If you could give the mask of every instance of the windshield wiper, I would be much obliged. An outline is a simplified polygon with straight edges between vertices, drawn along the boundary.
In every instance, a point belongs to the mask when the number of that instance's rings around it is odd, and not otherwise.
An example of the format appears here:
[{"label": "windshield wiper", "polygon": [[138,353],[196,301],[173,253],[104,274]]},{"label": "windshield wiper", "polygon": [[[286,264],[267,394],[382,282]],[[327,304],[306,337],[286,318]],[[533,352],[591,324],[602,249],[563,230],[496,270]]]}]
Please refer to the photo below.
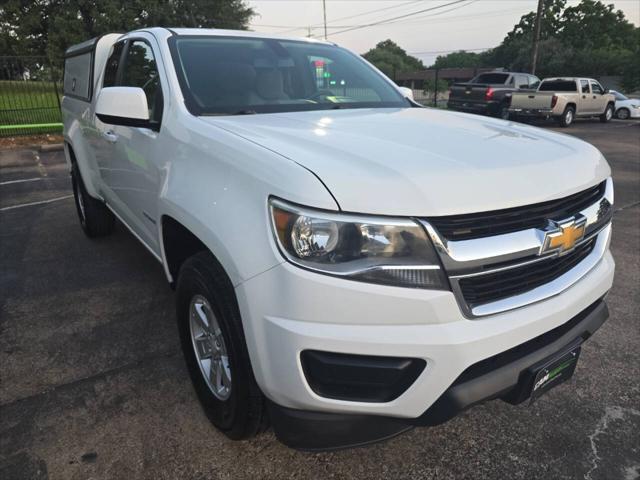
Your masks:
[{"label": "windshield wiper", "polygon": [[254,110],[246,109],[244,110],[240,110],[233,113],[230,114],[232,115],[251,115],[256,114],[258,113]]},{"label": "windshield wiper", "polygon": [[254,110],[246,109],[233,112],[205,112],[200,115],[204,116],[223,116],[244,115],[250,115],[257,114],[256,110]]}]

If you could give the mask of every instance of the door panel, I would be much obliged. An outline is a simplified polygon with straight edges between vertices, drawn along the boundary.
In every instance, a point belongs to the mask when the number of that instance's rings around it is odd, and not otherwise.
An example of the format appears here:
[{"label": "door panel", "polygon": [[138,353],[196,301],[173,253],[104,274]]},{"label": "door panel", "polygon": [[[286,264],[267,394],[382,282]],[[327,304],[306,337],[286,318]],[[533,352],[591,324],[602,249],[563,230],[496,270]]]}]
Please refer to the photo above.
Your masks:
[{"label": "door panel", "polygon": [[114,126],[113,130],[117,137],[118,154],[110,173],[111,177],[110,182],[112,191],[123,209],[130,227],[143,239],[152,250],[159,254],[157,202],[161,181],[161,173],[158,167],[158,157],[161,153],[158,147],[158,131],[161,123],[164,101],[159,71],[150,41],[143,39],[131,39],[125,52],[119,74],[118,85],[142,88],[146,94],[149,111],[149,117],[155,129],[138,127]]},{"label": "door panel", "polygon": [[[118,156],[117,145],[114,134],[114,126],[106,124],[99,120],[93,111],[93,117],[95,128],[93,131],[87,131],[87,135],[90,136],[90,143],[92,148],[95,153],[97,167],[101,181],[101,194],[113,208],[115,202],[115,198],[111,186],[112,177],[111,172]],[[102,87],[111,87],[116,85],[117,75],[126,41],[121,41],[114,44],[106,63]],[[92,107],[95,108],[95,100]]]},{"label": "door panel", "polygon": [[590,80],[590,84],[592,92],[592,98],[593,114],[602,114],[606,108],[607,100],[606,96],[604,94],[604,89],[597,81]]},{"label": "door panel", "polygon": [[579,82],[580,92],[580,96],[579,101],[577,107],[577,115],[586,115],[590,114],[593,110],[592,98],[592,94],[587,80],[581,79]]}]

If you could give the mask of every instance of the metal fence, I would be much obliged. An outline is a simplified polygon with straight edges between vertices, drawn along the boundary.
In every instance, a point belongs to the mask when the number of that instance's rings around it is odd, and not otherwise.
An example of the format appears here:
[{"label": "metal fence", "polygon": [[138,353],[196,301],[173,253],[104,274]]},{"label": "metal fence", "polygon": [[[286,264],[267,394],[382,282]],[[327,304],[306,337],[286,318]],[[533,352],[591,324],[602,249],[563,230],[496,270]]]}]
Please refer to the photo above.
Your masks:
[{"label": "metal fence", "polygon": [[28,57],[0,56],[0,137],[47,133],[60,133],[62,129],[60,103],[61,90],[59,90],[62,71],[44,57]]}]

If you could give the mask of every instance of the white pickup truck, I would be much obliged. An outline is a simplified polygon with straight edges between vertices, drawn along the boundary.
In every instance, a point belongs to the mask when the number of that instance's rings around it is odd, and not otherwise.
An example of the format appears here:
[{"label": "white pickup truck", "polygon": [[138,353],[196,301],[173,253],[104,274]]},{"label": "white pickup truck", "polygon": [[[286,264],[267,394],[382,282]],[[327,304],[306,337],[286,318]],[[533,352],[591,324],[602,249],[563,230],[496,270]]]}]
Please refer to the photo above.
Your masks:
[{"label": "white pickup truck", "polygon": [[420,107],[364,59],[332,43],[234,31],[152,28],[119,35],[110,34],[70,48],[66,53],[63,105],[65,146],[80,222],[89,238],[110,234],[117,217],[162,264],[169,284],[176,289],[177,317],[184,356],[198,396],[210,420],[233,440],[251,437],[271,423],[279,439],[292,447],[309,450],[353,446],[384,439],[417,425],[436,425],[477,403],[496,398],[515,404],[536,397],[572,376],[582,343],[602,325],[608,315],[604,298],[612,285],[615,264],[609,250],[613,196],[610,167],[598,149],[577,139],[501,120]]},{"label": "white pickup truck", "polygon": [[570,77],[572,78],[552,78],[544,79],[540,84],[536,92],[514,92],[511,97],[509,112],[513,118],[528,117],[553,118],[563,127],[569,127],[576,118],[598,117],[603,124],[613,119],[615,108],[615,97],[605,89],[595,79]]}]

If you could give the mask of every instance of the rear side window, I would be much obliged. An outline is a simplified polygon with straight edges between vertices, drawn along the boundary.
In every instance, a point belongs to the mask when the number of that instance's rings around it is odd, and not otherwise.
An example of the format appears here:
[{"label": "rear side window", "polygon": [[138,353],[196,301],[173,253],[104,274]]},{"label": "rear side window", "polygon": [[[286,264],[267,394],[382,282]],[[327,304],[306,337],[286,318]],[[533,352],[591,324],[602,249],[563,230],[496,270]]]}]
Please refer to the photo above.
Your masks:
[{"label": "rear side window", "polygon": [[567,92],[577,92],[576,82],[567,80],[551,80],[549,81],[543,81],[539,87],[539,91],[544,91]]},{"label": "rear side window", "polygon": [[124,46],[124,42],[117,42],[113,47],[112,53],[107,60],[105,69],[105,73],[103,81],[103,87],[107,87],[116,86],[118,68],[122,52]]},{"label": "rear side window", "polygon": [[146,96],[149,109],[149,118],[153,121],[159,122],[162,115],[162,95],[156,62],[151,46],[143,41],[137,40],[132,42],[127,51],[123,67],[122,79],[119,83],[120,86],[137,87],[141,88],[144,92]]},{"label": "rear side window", "polygon": [[524,75],[515,75],[515,80],[517,89],[518,88],[525,89],[529,88],[529,85],[528,76]]},{"label": "rear side window", "polygon": [[84,53],[70,57],[65,58],[63,88],[64,94],[70,96],[79,98],[88,102],[91,96],[91,81],[92,57],[93,55],[92,50]]},{"label": "rear side window", "polygon": [[529,79],[529,88],[532,89],[537,89],[540,84],[540,79],[537,77],[532,75],[528,77]]},{"label": "rear side window", "polygon": [[509,78],[509,74],[499,73],[484,73],[477,76],[472,82],[473,83],[501,84],[505,84],[508,78]]},{"label": "rear side window", "polygon": [[589,93],[589,86],[587,80],[582,80],[580,81],[581,87],[581,93]]}]

